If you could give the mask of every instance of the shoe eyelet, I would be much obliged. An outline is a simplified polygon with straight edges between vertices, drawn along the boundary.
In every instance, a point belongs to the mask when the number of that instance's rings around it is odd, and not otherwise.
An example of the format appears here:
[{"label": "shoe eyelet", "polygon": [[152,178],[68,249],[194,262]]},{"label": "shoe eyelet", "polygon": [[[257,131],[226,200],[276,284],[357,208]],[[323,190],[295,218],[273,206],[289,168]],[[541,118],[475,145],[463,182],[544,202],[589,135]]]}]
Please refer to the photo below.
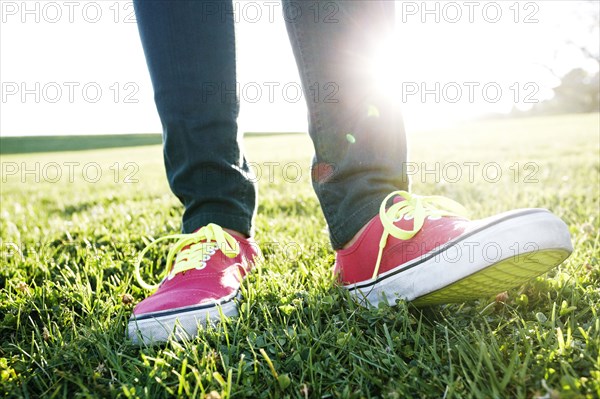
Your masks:
[{"label": "shoe eyelet", "polygon": [[197,270],[201,270],[206,267],[207,263],[203,261],[196,267]]},{"label": "shoe eyelet", "polygon": [[408,214],[404,216],[404,220],[407,220],[408,221],[413,219],[414,217],[412,215],[408,215]]},{"label": "shoe eyelet", "polygon": [[208,260],[212,257],[209,254],[205,254],[204,256],[203,254],[203,262],[209,261]]}]

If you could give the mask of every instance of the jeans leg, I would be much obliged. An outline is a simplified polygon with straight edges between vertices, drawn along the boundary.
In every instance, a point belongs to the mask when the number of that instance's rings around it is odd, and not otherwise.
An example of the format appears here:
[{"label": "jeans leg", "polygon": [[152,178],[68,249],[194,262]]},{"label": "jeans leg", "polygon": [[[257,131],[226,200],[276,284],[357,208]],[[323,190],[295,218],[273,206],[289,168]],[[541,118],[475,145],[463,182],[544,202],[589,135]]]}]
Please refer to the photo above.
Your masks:
[{"label": "jeans leg", "polygon": [[392,190],[407,189],[408,183],[404,167],[406,160],[406,138],[398,104],[390,95],[382,95],[375,86],[368,68],[368,61],[385,35],[394,29],[394,1],[313,1],[301,2],[284,0],[284,17],[298,67],[309,112],[309,132],[314,144],[315,152],[312,177],[313,185],[328,223],[333,247],[338,250],[353,237],[378,211],[381,202]]},{"label": "jeans leg", "polygon": [[256,189],[247,163],[240,149],[240,137],[237,130],[237,119],[239,107],[236,85],[235,46],[232,6],[231,1],[134,0],[134,4],[140,35],[153,85],[156,104],[163,128],[164,158],[168,181],[173,192],[184,204],[183,232],[190,232],[211,222],[249,235],[256,206]]}]

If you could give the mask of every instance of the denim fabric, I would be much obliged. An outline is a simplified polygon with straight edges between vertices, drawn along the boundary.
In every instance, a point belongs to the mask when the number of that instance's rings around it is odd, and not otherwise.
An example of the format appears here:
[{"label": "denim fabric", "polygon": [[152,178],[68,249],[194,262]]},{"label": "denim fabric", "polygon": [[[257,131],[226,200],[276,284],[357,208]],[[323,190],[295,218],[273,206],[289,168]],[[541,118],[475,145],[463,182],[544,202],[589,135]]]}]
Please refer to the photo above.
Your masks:
[{"label": "denim fabric", "polygon": [[[380,203],[390,191],[407,188],[408,184],[403,167],[406,160],[406,139],[398,105],[391,95],[377,93],[365,64],[384,35],[394,28],[394,1],[379,1],[283,1],[284,18],[299,70],[308,108],[309,132],[314,144],[313,184],[328,224],[333,247],[338,250],[355,235],[358,230],[377,214]],[[168,179],[173,192],[184,204],[183,228],[187,233],[209,222],[250,234],[256,206],[256,189],[246,161],[240,150],[240,137],[237,130],[238,101],[235,89],[235,47],[231,1],[168,1],[136,0],[134,4],[141,38],[154,88],[156,105],[163,125],[164,155]]]},{"label": "denim fabric", "polygon": [[256,205],[256,192],[246,160],[240,150],[240,137],[237,127],[239,105],[236,90],[235,46],[233,14],[210,11],[219,3],[212,1],[157,1],[141,0],[134,3],[138,26],[155,94],[155,101],[163,128],[164,158],[168,180],[173,193],[184,203],[183,232],[190,232],[210,222],[247,234],[251,234],[251,225]]}]

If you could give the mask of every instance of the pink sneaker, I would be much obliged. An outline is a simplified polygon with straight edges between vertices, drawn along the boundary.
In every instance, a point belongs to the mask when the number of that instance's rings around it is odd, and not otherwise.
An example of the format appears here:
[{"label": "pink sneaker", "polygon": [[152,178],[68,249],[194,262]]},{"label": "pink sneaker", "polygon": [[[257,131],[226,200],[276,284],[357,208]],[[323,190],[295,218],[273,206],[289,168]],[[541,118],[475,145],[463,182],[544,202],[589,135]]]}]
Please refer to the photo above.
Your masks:
[{"label": "pink sneaker", "polygon": [[[379,215],[373,218],[353,245],[337,252],[334,270],[343,286],[362,302],[376,307],[381,300],[393,306],[398,299],[408,300],[419,306],[471,300],[497,294],[518,285],[555,267],[564,261],[573,250],[568,229],[564,222],[545,209],[521,209],[474,221],[462,217],[466,212],[461,205],[444,197],[434,196],[418,196],[402,191],[392,192],[382,203]],[[386,204],[393,196],[395,202],[386,210]]]},{"label": "pink sneaker", "polygon": [[[147,344],[166,341],[172,336],[176,339],[182,336],[193,337],[197,334],[199,324],[221,320],[221,313],[225,316],[237,316],[237,307],[234,299],[238,294],[241,282],[252,266],[260,251],[254,240],[231,236],[216,224],[209,224],[190,234],[177,234],[160,238],[149,245],[141,252],[136,267],[136,277],[140,285],[147,289],[159,288],[153,294],[137,304],[128,324],[128,335],[135,344],[143,343]],[[171,266],[167,274],[159,285],[151,286],[142,280],[139,270],[139,265],[145,254],[151,247],[159,242],[168,239],[179,239],[169,252],[166,264]]]}]

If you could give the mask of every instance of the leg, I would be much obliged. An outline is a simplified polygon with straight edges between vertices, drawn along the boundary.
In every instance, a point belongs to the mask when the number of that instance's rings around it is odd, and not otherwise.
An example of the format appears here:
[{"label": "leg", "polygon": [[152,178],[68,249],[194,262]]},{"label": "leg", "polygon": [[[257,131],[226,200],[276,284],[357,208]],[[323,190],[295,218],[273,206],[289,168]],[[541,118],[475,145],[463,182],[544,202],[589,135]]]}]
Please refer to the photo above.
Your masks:
[{"label": "leg", "polygon": [[[259,250],[253,240],[242,237],[251,235],[251,224],[255,209],[256,193],[250,178],[249,168],[240,150],[237,128],[238,103],[236,91],[235,50],[232,6],[231,1],[206,1],[136,0],[134,4],[141,38],[154,88],[156,105],[163,125],[164,156],[168,180],[173,191],[185,206],[183,233],[160,238],[149,245],[140,255],[144,255],[150,247],[166,239],[177,240],[167,256],[167,267],[160,284],[153,286],[144,282],[140,268],[140,259],[136,265],[136,277],[141,287],[158,290],[136,305],[128,325],[129,336],[134,342],[149,343],[181,336],[194,337],[199,324],[220,321],[221,315],[232,316],[237,314],[236,298],[242,281]],[[227,229],[240,232],[236,235],[228,234]]]},{"label": "leg", "polygon": [[250,172],[245,159],[241,153],[237,129],[238,103],[236,88],[235,48],[233,18],[226,8],[232,9],[231,2],[197,1],[176,1],[136,0],[134,4],[141,38],[154,88],[156,105],[163,125],[164,157],[168,180],[173,192],[184,203],[183,231],[189,233],[208,223],[215,223],[249,236],[256,203],[256,192],[253,183],[247,178]]},{"label": "leg", "polygon": [[284,1],[284,16],[300,73],[309,112],[309,132],[314,144],[313,185],[327,220],[334,249],[341,249],[371,219],[377,214],[381,202],[391,191],[408,188],[408,181],[403,169],[406,159],[405,134],[397,103],[377,91],[366,66],[382,36],[393,30],[395,17],[393,1],[297,2]]},{"label": "leg", "polygon": [[[333,247],[337,250],[335,270],[341,283],[357,298],[373,305],[383,301],[393,305],[397,299],[413,300],[419,305],[456,302],[488,296],[518,285],[560,264],[572,251],[568,228],[561,220],[546,210],[523,209],[472,222],[465,218],[462,206],[444,197],[421,197],[405,192],[408,185],[403,166],[406,159],[405,139],[399,110],[391,98],[378,94],[369,74],[367,61],[385,32],[391,30],[395,16],[393,1],[285,2],[286,22],[308,102],[310,129],[316,152],[313,183],[329,226]],[[334,99],[315,96],[314,90],[333,83],[336,90]],[[494,247],[500,256],[491,259],[485,250]],[[513,256],[516,247],[521,256]]]}]

